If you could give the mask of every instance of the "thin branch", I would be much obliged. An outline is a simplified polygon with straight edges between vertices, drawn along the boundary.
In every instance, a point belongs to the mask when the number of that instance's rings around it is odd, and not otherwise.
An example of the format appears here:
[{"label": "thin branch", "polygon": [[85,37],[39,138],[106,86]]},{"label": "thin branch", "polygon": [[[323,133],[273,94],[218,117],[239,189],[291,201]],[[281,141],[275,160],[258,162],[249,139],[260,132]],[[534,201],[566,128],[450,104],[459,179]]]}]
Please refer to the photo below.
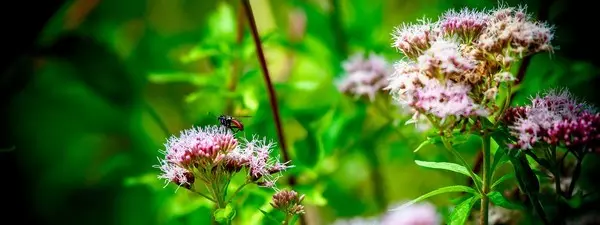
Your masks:
[{"label": "thin branch", "polygon": [[[250,3],[249,4],[249,0],[242,0],[245,11],[251,30],[253,38],[257,52],[257,56],[259,60],[260,66],[268,89],[268,93],[271,106],[272,113],[274,117],[276,128],[280,146],[283,159],[285,162],[290,161],[287,146],[285,139],[280,116],[278,103],[275,91],[272,83],[270,77],[266,61],[262,47],[262,44],[260,39]],[[290,177],[289,183],[291,187],[295,185],[295,181],[294,177]]]},{"label": "thin branch", "polygon": [[[255,20],[249,0],[242,0],[243,5],[251,30],[251,32],[257,52],[257,56],[261,67],[268,91],[271,108],[274,118],[282,156],[284,161],[286,162],[290,161],[290,158],[287,147],[282,126],[276,94],[272,83],[270,77],[260,38],[256,24]],[[290,176],[288,180],[289,185],[293,188],[296,183],[295,176]],[[300,224],[306,224],[306,214],[301,214],[300,221],[299,219]]]}]

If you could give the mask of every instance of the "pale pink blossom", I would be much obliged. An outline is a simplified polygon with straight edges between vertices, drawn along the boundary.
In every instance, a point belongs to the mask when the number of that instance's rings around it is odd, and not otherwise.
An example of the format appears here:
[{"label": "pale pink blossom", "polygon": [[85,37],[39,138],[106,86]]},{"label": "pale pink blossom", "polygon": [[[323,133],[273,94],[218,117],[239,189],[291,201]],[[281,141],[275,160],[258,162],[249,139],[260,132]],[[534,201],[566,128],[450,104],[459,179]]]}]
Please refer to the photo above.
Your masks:
[{"label": "pale pink blossom", "polygon": [[431,47],[428,49],[421,55],[417,59],[420,70],[429,76],[443,79],[446,78],[456,78],[461,80],[465,79],[464,74],[472,70],[476,67],[476,61],[470,58],[463,56],[459,49],[459,44],[455,42],[443,39],[439,39],[432,43]]},{"label": "pale pink blossom", "polygon": [[451,10],[447,11],[441,18],[440,26],[445,35],[452,35],[454,34],[459,35],[467,40],[471,40],[478,35],[484,30],[486,26],[488,21],[489,15],[483,12],[466,8],[459,11]]},{"label": "pale pink blossom", "polygon": [[395,28],[395,30],[392,35],[393,37],[393,42],[392,46],[396,48],[400,51],[406,56],[410,58],[415,58],[419,56],[422,52],[429,48],[430,44],[438,38],[440,34],[440,30],[437,24],[433,23],[426,19],[422,19],[419,23],[413,24],[403,24],[399,27]]},{"label": "pale pink blossom", "polygon": [[443,221],[441,215],[437,211],[436,207],[432,204],[427,202],[420,202],[422,203],[417,203],[407,206],[400,206],[400,208],[394,209],[390,211],[382,217],[381,225],[440,225]]},{"label": "pale pink blossom", "polygon": [[422,87],[418,89],[411,105],[419,111],[429,113],[440,118],[445,118],[449,116],[463,117],[478,116],[487,116],[488,112],[480,106],[475,103],[468,95],[470,90],[470,86],[450,81],[447,81],[443,84],[437,80],[431,80]]},{"label": "pale pink blossom", "polygon": [[386,60],[381,56],[373,53],[369,53],[368,57],[364,57],[362,53],[360,53],[352,56],[347,60],[343,62],[342,66],[344,70],[343,78],[337,81],[337,85],[339,90],[344,93],[348,93],[356,97],[367,97],[370,101],[374,100],[377,93],[382,91],[383,89],[388,83],[385,77],[391,73],[391,68]]},{"label": "pale pink blossom", "polygon": [[546,23],[537,21],[533,21],[527,12],[525,7],[501,7],[493,11],[487,26],[479,38],[478,42],[478,46],[489,52],[494,52],[502,54],[505,48],[521,56],[543,51],[552,51],[551,41],[553,40],[553,36],[554,28]]}]

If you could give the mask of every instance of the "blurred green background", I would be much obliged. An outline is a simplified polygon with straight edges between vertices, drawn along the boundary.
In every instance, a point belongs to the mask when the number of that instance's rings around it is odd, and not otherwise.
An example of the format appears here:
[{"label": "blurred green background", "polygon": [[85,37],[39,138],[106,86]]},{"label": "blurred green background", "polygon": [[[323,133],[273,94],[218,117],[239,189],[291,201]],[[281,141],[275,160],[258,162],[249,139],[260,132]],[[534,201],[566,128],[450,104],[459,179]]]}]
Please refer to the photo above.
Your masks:
[{"label": "blurred green background", "polygon": [[[262,77],[246,21],[239,19],[239,1],[179,0],[75,0],[69,1],[20,2],[6,7],[1,19],[4,33],[1,88],[2,94],[2,148],[16,147],[13,151],[1,152],[3,204],[11,210],[2,210],[3,218],[18,218],[19,223],[62,224],[208,224],[211,207],[207,202],[172,185],[165,187],[157,177],[159,170],[152,168],[167,137],[193,125],[217,124],[216,114],[251,115],[244,119],[247,137],[256,134],[277,140],[265,84]],[[399,60],[402,56],[391,47],[390,32],[404,22],[413,22],[424,16],[435,19],[448,9],[467,7],[480,9],[496,7],[497,1],[458,0],[386,1],[358,0],[251,0],[278,98],[287,142],[295,165],[287,174],[297,176],[299,184],[296,190],[306,195],[310,221],[325,225],[339,218],[377,215],[390,205],[413,198],[433,189],[455,183],[466,183],[466,178],[452,173],[419,168],[414,163],[415,159],[452,161],[450,155],[435,146],[427,146],[416,153],[412,152],[426,136],[411,126],[404,126],[402,120],[393,123],[368,103],[339,93],[334,82],[343,74],[341,62],[354,53],[371,51],[384,55],[391,62]],[[568,87],[577,95],[596,105],[600,102],[595,90],[598,79],[598,47],[590,28],[580,27],[591,22],[595,12],[589,5],[561,0],[505,1],[509,5],[527,4],[529,13],[556,25],[555,54],[542,54],[533,57],[513,104],[523,104],[530,95],[549,87]],[[266,209],[272,191],[251,187],[243,198],[237,218],[252,224],[261,217],[256,208]],[[460,150],[466,157],[474,161],[477,141]],[[453,204],[445,194],[430,200],[444,208]]]}]

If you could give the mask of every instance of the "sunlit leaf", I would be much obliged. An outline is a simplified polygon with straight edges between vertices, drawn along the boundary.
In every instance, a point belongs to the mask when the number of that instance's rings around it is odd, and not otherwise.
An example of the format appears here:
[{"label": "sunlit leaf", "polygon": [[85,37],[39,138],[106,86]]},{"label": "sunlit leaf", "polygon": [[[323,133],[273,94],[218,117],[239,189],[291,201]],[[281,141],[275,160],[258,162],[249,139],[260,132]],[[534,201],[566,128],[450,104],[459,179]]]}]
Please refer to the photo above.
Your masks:
[{"label": "sunlit leaf", "polygon": [[487,194],[491,202],[498,206],[500,206],[504,208],[516,210],[524,210],[525,208],[521,205],[512,202],[505,197],[500,192],[496,191],[493,191]]},{"label": "sunlit leaf", "polygon": [[479,196],[471,196],[463,201],[455,207],[450,216],[450,225],[463,225],[469,217],[472,208],[476,202],[480,199]]},{"label": "sunlit leaf", "polygon": [[479,194],[476,190],[471,187],[466,186],[462,185],[455,185],[453,186],[449,186],[440,188],[425,194],[415,199],[396,208],[392,209],[392,211],[394,211],[401,210],[418,202],[437,195],[446,193],[457,192],[465,192],[473,194],[476,196],[479,196]]},{"label": "sunlit leaf", "polygon": [[232,204],[228,204],[225,208],[222,208],[215,210],[214,214],[215,220],[221,223],[227,223],[227,221],[232,221],[235,216],[236,212],[234,208],[230,205]]},{"label": "sunlit leaf", "polygon": [[481,176],[480,178],[477,174],[473,174],[476,176],[472,177],[470,171],[469,173],[468,169],[461,165],[453,163],[445,162],[429,162],[425,161],[415,160],[415,163],[420,166],[428,168],[446,170],[462,174],[472,178],[474,181],[480,184],[482,183]]}]

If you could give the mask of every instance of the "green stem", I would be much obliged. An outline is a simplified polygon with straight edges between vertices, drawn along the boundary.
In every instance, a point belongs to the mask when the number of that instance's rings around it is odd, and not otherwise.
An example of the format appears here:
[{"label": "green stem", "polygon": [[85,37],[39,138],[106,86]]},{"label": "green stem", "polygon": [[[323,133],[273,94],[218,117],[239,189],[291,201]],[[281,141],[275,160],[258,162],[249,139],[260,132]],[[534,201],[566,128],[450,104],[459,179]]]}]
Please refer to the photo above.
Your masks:
[{"label": "green stem", "polygon": [[229,204],[235,197],[240,190],[248,184],[251,182],[246,182],[236,189],[229,199],[229,200],[226,201],[227,204]]},{"label": "green stem", "polygon": [[491,157],[490,144],[490,137],[488,134],[484,134],[482,138],[483,150],[483,176],[482,174],[483,183],[481,204],[480,215],[480,225],[488,225],[488,214],[489,198],[487,195],[490,190],[490,179],[491,175],[490,166]]},{"label": "green stem", "polygon": [[190,189],[192,192],[197,194],[215,203],[216,203],[216,200],[209,196],[205,194],[195,190]]},{"label": "green stem", "polygon": [[282,225],[288,225],[291,218],[290,214],[291,215],[292,214],[286,213],[285,219],[282,221]]},{"label": "green stem", "polygon": [[570,199],[573,195],[573,193],[576,183],[580,176],[582,164],[582,161],[583,157],[579,158],[578,156],[576,167],[573,173],[572,178],[567,194],[567,198],[569,198]]},{"label": "green stem", "polygon": [[[464,158],[455,150],[447,139],[447,138],[443,136],[442,139],[442,141],[447,150],[449,150],[467,169],[467,170],[473,179],[476,177],[472,169]],[[478,182],[474,182],[475,185],[477,190],[481,193],[482,192],[482,188],[479,186]]]}]

